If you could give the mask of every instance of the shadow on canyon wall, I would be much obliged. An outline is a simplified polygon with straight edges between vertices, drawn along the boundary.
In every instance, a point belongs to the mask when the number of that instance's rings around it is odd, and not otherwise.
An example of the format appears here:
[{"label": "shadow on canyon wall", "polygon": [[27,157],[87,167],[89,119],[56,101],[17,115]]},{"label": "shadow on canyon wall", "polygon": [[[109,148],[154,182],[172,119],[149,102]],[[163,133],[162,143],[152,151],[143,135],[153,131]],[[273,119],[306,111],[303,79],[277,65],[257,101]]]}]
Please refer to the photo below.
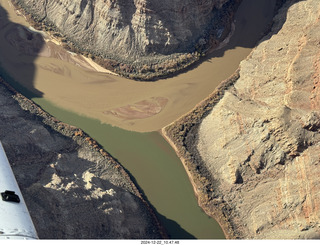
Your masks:
[{"label": "shadow on canyon wall", "polygon": [[[50,189],[50,192],[42,186],[43,178],[42,173],[47,171],[49,163],[54,161],[57,151],[43,153],[40,149],[25,150],[24,154],[15,152],[15,149],[20,149],[25,147],[34,148],[34,144],[23,143],[23,146],[8,147],[4,140],[9,161],[15,163],[13,169],[22,191],[38,233],[39,237],[43,239],[76,239],[83,238],[87,239],[102,238],[117,238],[117,230],[111,229],[110,234],[106,234],[105,227],[106,223],[112,223],[104,212],[96,209],[99,201],[91,202],[83,198],[73,198],[81,196],[90,195],[84,188],[78,188],[67,194]],[[0,77],[29,98],[42,97],[43,93],[35,88],[34,84],[34,80],[36,69],[34,62],[41,50],[45,44],[43,37],[39,33],[33,32],[21,25],[14,23],[9,20],[7,11],[0,4]],[[195,239],[195,237],[183,229],[180,225],[160,214],[152,207],[161,223],[170,228],[171,238],[180,239]],[[88,168],[93,164],[80,158],[73,161],[77,163],[76,171],[79,170],[79,163],[86,162],[84,167]],[[111,187],[121,193],[120,189],[105,180],[104,186]],[[36,159],[32,159],[32,164],[24,157],[33,155],[33,158],[40,157]],[[63,174],[68,174],[73,175],[75,171],[59,171]],[[23,80],[24,86],[17,81],[17,77]],[[69,164],[65,167],[72,168],[74,164]],[[132,174],[131,179],[137,184]],[[43,165],[43,161],[49,162]],[[75,144],[69,141],[70,145]],[[147,196],[143,195],[146,201]],[[18,158],[23,155],[23,159]],[[50,178],[46,181],[50,182]]]},{"label": "shadow on canyon wall", "polygon": [[[0,76],[28,97],[42,97],[43,93],[35,88],[34,83],[35,72],[36,72],[34,63],[45,42],[40,34],[33,32],[18,24],[11,22],[8,18],[8,14],[5,9],[0,6]],[[223,57],[225,52],[230,49],[234,49],[238,47],[254,48],[259,39],[266,33],[272,22],[274,11],[271,15],[270,12],[266,13],[266,7],[262,3],[259,14],[253,8],[250,15],[245,15],[241,18],[236,20],[236,23],[240,21],[244,23],[243,28],[237,29],[236,27],[235,33],[228,44],[223,48],[212,53],[203,59],[201,62],[206,61],[210,62],[209,59],[215,57]],[[185,238],[190,239],[195,238],[190,234],[181,228],[179,224],[167,218],[160,214],[156,214],[162,222],[176,230],[177,238]],[[262,26],[258,25],[261,15],[269,15],[269,24]],[[245,0],[250,2],[252,6],[259,5],[259,2],[262,1],[266,4],[270,4],[271,1],[260,0]],[[16,81],[16,77],[23,78],[25,86],[22,86]],[[303,0],[295,0],[287,7],[286,12],[291,5]],[[278,27],[279,31],[286,20],[284,18]],[[199,64],[192,65],[191,69],[195,69]],[[251,38],[253,34],[255,38]],[[6,72],[7,69],[10,73]],[[275,4],[275,0],[272,2]],[[2,67],[8,68],[3,69]]]},{"label": "shadow on canyon wall", "polygon": [[[45,43],[43,37],[38,33],[32,31],[19,24],[12,22],[9,20],[7,11],[0,5],[0,76],[19,91],[28,97],[42,97],[43,93],[35,88],[34,84],[34,80],[36,69],[34,63]],[[23,85],[18,82],[17,80],[23,81]]]},{"label": "shadow on canyon wall", "polygon": [[[8,19],[8,15],[5,9],[0,6],[0,70],[0,75],[18,90],[22,91],[28,97],[42,97],[43,93],[35,88],[34,84],[35,68],[34,61],[37,57],[45,44],[43,37],[39,33],[33,32],[21,25],[12,22]],[[235,24],[236,28],[229,42],[224,47],[209,54],[202,58],[197,62],[179,73],[185,73],[198,67],[203,62],[210,62],[210,59],[216,57],[223,57],[226,51],[239,47],[248,48],[254,48],[258,42],[262,38],[269,32],[273,24],[272,20],[278,9],[284,3],[289,2],[285,10],[286,11],[294,4],[300,1],[306,0],[243,0],[236,14]],[[9,65],[14,72],[7,73],[2,67],[6,60],[17,65],[13,68],[14,64]],[[18,83],[14,77],[23,77],[24,86]],[[286,20],[285,17],[277,28],[278,32]],[[174,74],[169,76],[171,78],[178,74]]]},{"label": "shadow on canyon wall", "polygon": [[275,28],[273,21],[274,16],[276,15],[281,7],[284,7],[283,10],[286,14],[291,6],[301,1],[306,1],[304,0],[243,0],[237,11],[235,18],[235,30],[228,43],[223,47],[217,50],[212,51],[207,55],[201,58],[199,62],[197,62],[186,69],[183,73],[187,72],[198,67],[203,62],[210,62],[210,59],[217,57],[223,57],[228,50],[236,49],[238,47],[253,49],[260,41],[264,41],[273,36],[267,34],[272,30],[274,35],[280,31],[283,25],[286,21],[286,18],[281,19],[278,25]]}]

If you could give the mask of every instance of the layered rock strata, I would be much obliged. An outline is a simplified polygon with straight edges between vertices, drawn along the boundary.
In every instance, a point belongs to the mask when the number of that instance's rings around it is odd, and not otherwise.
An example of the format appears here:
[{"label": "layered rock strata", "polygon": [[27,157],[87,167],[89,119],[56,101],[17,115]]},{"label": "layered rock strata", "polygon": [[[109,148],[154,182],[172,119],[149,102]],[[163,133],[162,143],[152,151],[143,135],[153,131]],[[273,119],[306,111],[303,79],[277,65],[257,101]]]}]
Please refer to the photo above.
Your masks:
[{"label": "layered rock strata", "polygon": [[201,54],[210,47],[214,47],[230,33],[233,14],[240,0],[203,0],[199,1],[183,0],[158,1],[154,0],[97,0],[93,1],[89,0],[66,1],[54,0],[13,0],[20,6],[38,23],[42,23],[47,29],[53,29],[63,35],[62,41],[74,50],[85,51],[94,56],[96,61],[123,74],[131,74],[131,78],[138,75],[146,79],[153,76],[162,75],[171,71],[182,69],[197,60]]},{"label": "layered rock strata", "polygon": [[[206,212],[217,218],[228,237],[252,239],[283,239],[320,238],[320,179],[320,154],[320,89],[320,4],[318,0],[296,1],[288,0],[274,20],[275,24],[270,34],[264,38],[247,59],[242,62],[238,72],[191,113],[165,130],[166,134],[181,141],[175,141],[178,152],[183,159],[186,167],[195,186],[195,190],[199,197],[199,202]],[[181,133],[181,137],[173,136]]]},{"label": "layered rock strata", "polygon": [[92,139],[81,130],[60,122],[43,111],[32,102],[5,85],[1,79],[0,94],[0,139],[3,145],[31,215],[40,239],[153,239],[166,237],[152,210],[143,198],[123,167],[107,153]]}]

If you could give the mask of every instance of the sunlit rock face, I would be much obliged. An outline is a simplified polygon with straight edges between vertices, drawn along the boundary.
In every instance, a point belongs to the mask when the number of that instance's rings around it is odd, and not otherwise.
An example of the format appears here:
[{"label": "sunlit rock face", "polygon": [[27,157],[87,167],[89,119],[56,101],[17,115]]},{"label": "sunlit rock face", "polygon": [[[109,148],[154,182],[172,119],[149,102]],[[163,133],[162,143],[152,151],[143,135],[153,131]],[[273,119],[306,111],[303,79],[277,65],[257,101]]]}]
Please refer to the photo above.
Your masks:
[{"label": "sunlit rock face", "polygon": [[202,122],[199,130],[197,147],[205,165],[217,182],[223,199],[231,208],[231,219],[236,229],[243,238],[274,239],[320,238],[320,215],[319,177],[320,147],[320,79],[320,41],[320,2],[316,0],[288,2],[275,18],[275,24],[271,34],[261,41],[249,57],[240,64],[240,77],[206,118]]},{"label": "sunlit rock face", "polygon": [[208,44],[209,40],[218,40],[229,31],[235,6],[242,0],[165,0],[161,1],[155,0],[35,0],[17,0],[24,8],[28,12],[41,21],[46,21],[53,24],[58,30],[82,49],[110,58],[118,60],[134,61],[142,57],[160,54],[168,55],[179,52],[192,52],[201,45]]}]

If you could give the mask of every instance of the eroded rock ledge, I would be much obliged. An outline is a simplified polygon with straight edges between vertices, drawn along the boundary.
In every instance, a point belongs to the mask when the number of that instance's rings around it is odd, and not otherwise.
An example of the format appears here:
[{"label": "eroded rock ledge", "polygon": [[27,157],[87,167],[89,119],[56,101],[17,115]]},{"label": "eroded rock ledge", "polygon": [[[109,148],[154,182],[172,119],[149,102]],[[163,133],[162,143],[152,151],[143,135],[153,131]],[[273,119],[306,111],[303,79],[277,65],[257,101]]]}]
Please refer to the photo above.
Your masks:
[{"label": "eroded rock ledge", "polygon": [[89,0],[66,1],[54,0],[11,0],[22,9],[36,28],[44,29],[59,37],[63,45],[73,51],[80,52],[92,58],[101,65],[112,71],[130,78],[148,80],[169,75],[185,68],[195,62],[211,48],[215,47],[229,35],[234,13],[241,0],[203,0],[199,1],[185,0],[168,0],[164,1],[152,0],[119,0],[111,1],[97,0],[93,1]]},{"label": "eroded rock ledge", "polygon": [[174,143],[178,153],[183,160],[199,198],[199,203],[207,213],[219,221],[228,237],[252,239],[285,239],[320,238],[320,195],[319,163],[320,137],[320,94],[319,89],[320,75],[320,3],[316,0],[299,1],[288,0],[274,20],[275,24],[270,34],[264,38],[247,59],[241,63],[240,67],[233,77],[223,83],[207,100],[202,103],[191,113],[163,130]]},{"label": "eroded rock ledge", "polygon": [[57,120],[42,110],[31,101],[15,91],[1,79],[0,88],[0,137],[29,210],[40,239],[154,239],[167,237],[155,216],[152,210],[121,165],[106,152],[91,138],[79,129],[63,123]]}]

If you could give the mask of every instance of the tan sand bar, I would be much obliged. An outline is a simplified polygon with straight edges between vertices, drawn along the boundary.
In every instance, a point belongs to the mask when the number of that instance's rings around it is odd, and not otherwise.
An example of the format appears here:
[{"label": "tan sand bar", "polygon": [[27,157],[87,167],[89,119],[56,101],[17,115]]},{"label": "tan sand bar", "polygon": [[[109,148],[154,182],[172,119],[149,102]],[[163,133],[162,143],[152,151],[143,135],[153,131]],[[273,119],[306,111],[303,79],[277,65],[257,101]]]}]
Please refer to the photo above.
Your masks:
[{"label": "tan sand bar", "polygon": [[[66,51],[48,36],[44,37],[32,31],[22,15],[18,15],[8,0],[0,0],[0,4],[7,12],[10,23],[0,29],[1,53],[0,61],[2,67],[18,81],[30,90],[37,93],[57,105],[80,114],[95,118],[103,122],[129,130],[144,132],[156,131],[167,125],[189,111],[200,101],[209,95],[221,81],[230,76],[237,68],[240,62],[250,53],[252,45],[244,42],[239,46],[235,44],[240,40],[245,40],[249,36],[256,40],[255,35],[261,35],[260,26],[256,23],[261,22],[263,26],[270,21],[273,13],[273,7],[269,0],[260,0],[263,4],[251,4],[252,0],[246,0],[239,10],[235,33],[226,46],[212,54],[217,57],[207,59],[195,68],[172,78],[164,79],[154,82],[136,82],[116,75],[112,75],[107,71],[103,72],[81,56]],[[261,18],[252,23],[249,18]],[[265,8],[265,3],[271,7]],[[255,11],[250,8],[256,6]]]}]

